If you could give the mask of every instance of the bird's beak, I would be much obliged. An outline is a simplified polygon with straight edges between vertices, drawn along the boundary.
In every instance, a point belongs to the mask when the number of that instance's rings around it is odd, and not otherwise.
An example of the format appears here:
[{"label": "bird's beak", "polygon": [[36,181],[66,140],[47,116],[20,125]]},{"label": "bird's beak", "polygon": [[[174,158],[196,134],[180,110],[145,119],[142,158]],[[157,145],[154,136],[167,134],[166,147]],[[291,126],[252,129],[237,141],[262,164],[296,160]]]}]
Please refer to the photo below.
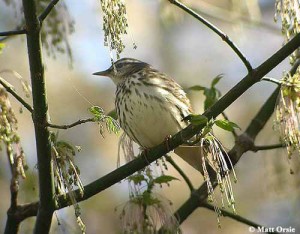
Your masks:
[{"label": "bird's beak", "polygon": [[108,69],[106,70],[93,73],[93,75],[104,76],[109,76],[111,72],[111,69]]}]

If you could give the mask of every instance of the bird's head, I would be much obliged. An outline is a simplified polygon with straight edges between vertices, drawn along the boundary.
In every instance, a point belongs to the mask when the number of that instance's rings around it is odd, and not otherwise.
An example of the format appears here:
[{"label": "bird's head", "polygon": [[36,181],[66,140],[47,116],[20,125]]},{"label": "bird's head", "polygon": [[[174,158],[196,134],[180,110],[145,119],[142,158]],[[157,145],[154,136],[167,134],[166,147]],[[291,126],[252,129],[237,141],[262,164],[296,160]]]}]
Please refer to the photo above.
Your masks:
[{"label": "bird's head", "polygon": [[146,63],[136,59],[128,58],[123,58],[119,60],[118,60],[112,64],[112,66],[106,70],[98,72],[93,73],[93,75],[106,76],[111,78],[116,85],[120,83],[126,78],[140,71],[145,68],[150,66],[150,65]]}]

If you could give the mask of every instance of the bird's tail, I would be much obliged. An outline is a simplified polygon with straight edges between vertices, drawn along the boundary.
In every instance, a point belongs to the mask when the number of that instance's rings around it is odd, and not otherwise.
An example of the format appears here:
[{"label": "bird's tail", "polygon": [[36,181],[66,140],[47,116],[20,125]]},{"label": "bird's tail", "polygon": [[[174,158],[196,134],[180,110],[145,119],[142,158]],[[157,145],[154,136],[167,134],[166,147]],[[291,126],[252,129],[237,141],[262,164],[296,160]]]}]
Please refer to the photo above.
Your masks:
[{"label": "bird's tail", "polygon": [[201,172],[201,174],[203,174],[202,157],[202,150],[200,146],[193,146],[181,145],[174,150],[175,154],[176,154],[193,167],[197,170]]},{"label": "bird's tail", "polygon": [[[182,145],[175,149],[174,152],[190,165],[203,174],[203,172],[208,164],[216,173],[220,173],[223,177],[226,172],[231,170],[233,166],[231,161],[227,153],[222,145],[214,145],[214,147],[211,145],[203,145],[205,144],[199,145],[200,144],[191,146],[186,145]],[[218,143],[215,140],[214,144]]]}]

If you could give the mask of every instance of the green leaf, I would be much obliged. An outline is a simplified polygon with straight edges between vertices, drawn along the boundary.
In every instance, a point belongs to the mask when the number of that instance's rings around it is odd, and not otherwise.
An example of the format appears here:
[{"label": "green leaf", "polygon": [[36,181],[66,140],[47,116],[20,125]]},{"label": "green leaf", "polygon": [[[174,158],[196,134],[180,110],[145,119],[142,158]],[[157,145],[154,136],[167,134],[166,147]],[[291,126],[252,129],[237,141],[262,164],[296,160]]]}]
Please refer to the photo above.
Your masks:
[{"label": "green leaf", "polygon": [[211,84],[211,88],[214,88],[216,84],[220,81],[221,78],[223,78],[223,74],[220,74],[214,78]]},{"label": "green leaf", "polygon": [[119,132],[120,128],[119,124],[116,120],[109,116],[106,116],[106,127],[109,132],[109,133],[113,133],[112,132],[116,134]]},{"label": "green leaf", "polygon": [[239,128],[240,130],[240,127],[236,124],[233,122],[226,120],[216,120],[215,123],[217,126],[227,131],[228,131],[232,132],[234,129],[235,128]]},{"label": "green leaf", "polygon": [[241,130],[241,129],[236,123],[229,121],[229,123],[233,128],[237,128]]},{"label": "green leaf", "polygon": [[217,102],[218,98],[218,93],[216,89],[214,88],[210,88],[212,89],[206,89],[204,92],[204,94],[206,97],[204,104],[204,109],[206,110],[210,107]]},{"label": "green leaf", "polygon": [[190,121],[191,124],[195,125],[199,125],[207,123],[208,120],[206,116],[202,115],[195,115],[191,114],[189,115],[182,120],[186,120]]},{"label": "green leaf", "polygon": [[204,109],[206,110],[218,101],[219,97],[221,96],[221,92],[217,89],[216,90],[215,86],[220,80],[223,76],[221,73],[220,75],[216,76],[212,81],[210,89],[203,86],[198,85],[190,87],[189,90],[200,91],[204,91],[204,94],[206,98],[204,102]]},{"label": "green leaf", "polygon": [[99,119],[103,117],[104,113],[104,112],[103,108],[102,108],[98,106],[93,106],[88,109],[90,113],[92,113],[95,117],[95,118]]},{"label": "green leaf", "polygon": [[187,89],[194,91],[202,91],[206,89],[205,87],[198,85],[194,85],[196,86],[193,86]]},{"label": "green leaf", "polygon": [[144,176],[145,175],[139,174],[135,175],[133,175],[128,177],[128,180],[132,181],[135,185],[136,183],[136,185],[141,183],[141,182],[146,180]]},{"label": "green leaf", "polygon": [[178,180],[177,178],[172,176],[167,175],[164,175],[160,176],[154,179],[153,182],[154,183],[159,184],[168,183],[173,180]]}]

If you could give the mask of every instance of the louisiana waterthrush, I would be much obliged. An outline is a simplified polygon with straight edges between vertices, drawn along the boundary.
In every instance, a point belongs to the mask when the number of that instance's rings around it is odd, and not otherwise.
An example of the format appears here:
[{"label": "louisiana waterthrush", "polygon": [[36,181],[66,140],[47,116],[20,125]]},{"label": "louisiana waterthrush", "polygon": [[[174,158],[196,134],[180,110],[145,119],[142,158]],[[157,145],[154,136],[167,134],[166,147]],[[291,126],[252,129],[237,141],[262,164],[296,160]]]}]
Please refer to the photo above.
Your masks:
[{"label": "louisiana waterthrush", "polygon": [[[181,86],[174,80],[164,73],[159,71],[148,64],[139,60],[130,58],[123,58],[113,63],[111,67],[106,70],[94,73],[94,75],[97,75],[110,77],[117,86],[115,104],[120,125],[128,136],[143,148],[151,148],[161,143],[169,136],[175,134],[187,126],[188,122],[182,119],[192,113],[190,102]],[[174,150],[176,153],[195,168],[201,171],[201,160],[197,156],[200,152],[199,147],[194,147],[182,146]]]}]

